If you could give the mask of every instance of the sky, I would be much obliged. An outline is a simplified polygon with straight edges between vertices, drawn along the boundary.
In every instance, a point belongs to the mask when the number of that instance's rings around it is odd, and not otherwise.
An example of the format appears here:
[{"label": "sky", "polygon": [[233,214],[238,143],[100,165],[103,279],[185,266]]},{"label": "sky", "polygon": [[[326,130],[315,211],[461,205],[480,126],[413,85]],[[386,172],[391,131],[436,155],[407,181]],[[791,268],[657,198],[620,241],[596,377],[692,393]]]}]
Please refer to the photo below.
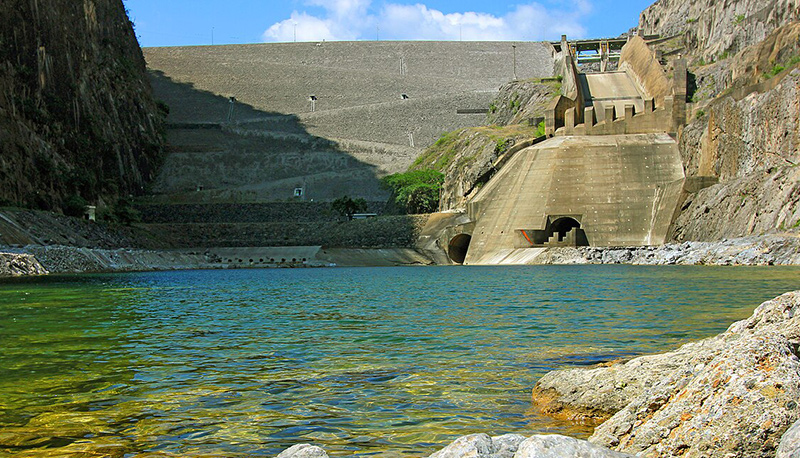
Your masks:
[{"label": "sky", "polygon": [[547,0],[510,2],[486,0],[297,0],[123,0],[132,21],[141,47],[305,41],[382,40],[426,40],[471,41],[476,40],[523,41],[558,40],[563,33],[572,39],[614,37],[637,25],[640,12],[655,0]]}]

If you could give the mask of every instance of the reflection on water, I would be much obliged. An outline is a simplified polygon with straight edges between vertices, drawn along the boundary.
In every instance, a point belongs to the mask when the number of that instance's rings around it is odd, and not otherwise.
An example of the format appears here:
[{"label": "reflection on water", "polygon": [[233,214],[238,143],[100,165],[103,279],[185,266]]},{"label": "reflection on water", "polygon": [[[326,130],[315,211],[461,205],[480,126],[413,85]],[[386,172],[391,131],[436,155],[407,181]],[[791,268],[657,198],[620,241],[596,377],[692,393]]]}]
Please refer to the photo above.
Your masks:
[{"label": "reflection on water", "polygon": [[672,348],[682,342],[719,333],[733,321],[746,317],[759,302],[797,287],[798,268],[639,267],[627,266],[532,266],[510,267],[198,271],[64,277],[0,283],[0,456],[271,456],[296,443],[319,443],[332,455],[421,456],[429,453],[458,436],[474,432],[530,434],[543,431],[585,435],[588,431],[535,416],[530,407],[530,390],[537,378],[552,368],[593,363]]}]

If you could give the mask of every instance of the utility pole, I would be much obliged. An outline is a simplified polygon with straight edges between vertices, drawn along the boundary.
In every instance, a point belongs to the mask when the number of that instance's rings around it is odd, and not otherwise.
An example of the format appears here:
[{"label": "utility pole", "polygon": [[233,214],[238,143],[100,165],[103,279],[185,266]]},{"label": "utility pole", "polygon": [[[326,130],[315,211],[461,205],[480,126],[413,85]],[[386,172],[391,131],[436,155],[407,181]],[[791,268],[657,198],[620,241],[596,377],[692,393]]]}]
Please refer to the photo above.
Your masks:
[{"label": "utility pole", "polygon": [[295,22],[293,22],[293,42],[297,43],[296,42],[296,33],[297,23]]},{"label": "utility pole", "polygon": [[211,36],[211,44],[213,47],[214,43],[214,27],[212,27]]},{"label": "utility pole", "polygon": [[376,41],[379,41],[379,26],[376,26]]}]

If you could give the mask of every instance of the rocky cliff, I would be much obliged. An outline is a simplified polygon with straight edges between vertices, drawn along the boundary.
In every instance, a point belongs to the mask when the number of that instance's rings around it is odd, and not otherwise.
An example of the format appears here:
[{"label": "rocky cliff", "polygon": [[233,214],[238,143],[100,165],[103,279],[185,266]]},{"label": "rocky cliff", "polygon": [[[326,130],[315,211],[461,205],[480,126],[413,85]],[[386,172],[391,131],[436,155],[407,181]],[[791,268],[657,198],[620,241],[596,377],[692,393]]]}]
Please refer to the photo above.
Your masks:
[{"label": "rocky cliff", "polygon": [[0,3],[0,153],[0,203],[52,210],[71,209],[78,212],[84,202],[113,204],[117,197],[141,193],[158,165],[161,154],[163,116],[153,99],[146,78],[144,61],[132,27],[121,0],[10,0]]},{"label": "rocky cliff", "polygon": [[699,78],[692,119],[679,138],[686,176],[716,179],[719,183],[689,196],[673,228],[672,238],[677,241],[696,240],[711,240],[779,232],[797,233],[800,229],[800,187],[797,166],[800,158],[800,23],[794,22],[775,29],[761,42],[746,48],[730,58],[693,69]]},{"label": "rocky cliff", "polygon": [[788,22],[800,20],[800,4],[795,0],[741,0],[720,2],[716,0],[659,0],[641,13],[639,27],[647,34],[658,34],[665,36],[684,34],[686,47],[689,52],[709,60],[727,52],[732,54],[761,41],[773,30]]}]

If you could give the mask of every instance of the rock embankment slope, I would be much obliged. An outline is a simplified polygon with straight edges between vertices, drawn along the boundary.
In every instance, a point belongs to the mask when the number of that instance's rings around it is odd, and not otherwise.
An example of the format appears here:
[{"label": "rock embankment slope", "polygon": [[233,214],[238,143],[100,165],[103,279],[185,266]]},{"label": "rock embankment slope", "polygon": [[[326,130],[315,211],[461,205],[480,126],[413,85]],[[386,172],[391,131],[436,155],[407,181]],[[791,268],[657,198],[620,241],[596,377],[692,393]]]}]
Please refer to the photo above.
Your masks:
[{"label": "rock embankment slope", "polygon": [[48,272],[33,255],[28,254],[8,253],[0,252],[0,277],[34,276],[37,275],[46,275]]}]

